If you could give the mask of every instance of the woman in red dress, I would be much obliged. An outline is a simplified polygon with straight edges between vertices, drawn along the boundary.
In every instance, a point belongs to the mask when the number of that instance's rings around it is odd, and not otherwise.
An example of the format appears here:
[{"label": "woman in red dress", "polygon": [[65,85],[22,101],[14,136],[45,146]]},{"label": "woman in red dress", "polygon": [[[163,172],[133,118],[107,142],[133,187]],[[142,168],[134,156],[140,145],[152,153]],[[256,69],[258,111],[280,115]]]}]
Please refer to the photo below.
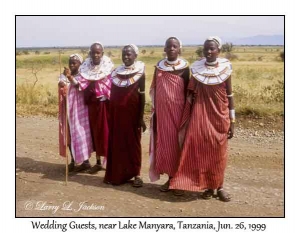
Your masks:
[{"label": "woman in red dress", "polygon": [[231,63],[226,58],[218,58],[221,47],[221,40],[217,37],[209,37],[204,44],[204,58],[197,61],[191,66],[192,77],[189,83],[188,90],[188,95],[183,116],[180,134],[180,141],[182,143],[182,151],[178,169],[176,174],[170,183],[170,188],[183,190],[196,191],[205,190],[202,197],[205,199],[213,198],[216,189],[217,195],[221,201],[230,201],[230,195],[224,191],[223,186],[224,176],[227,159],[227,155],[228,139],[232,138],[234,133],[234,128],[235,116],[231,83],[231,76],[232,70]]},{"label": "woman in red dress", "polygon": [[180,154],[178,139],[178,135],[185,102],[186,91],[189,80],[189,69],[187,61],[179,57],[182,45],[180,40],[175,37],[171,37],[166,40],[164,51],[168,57],[159,61],[155,69],[154,77],[150,89],[150,94],[152,101],[151,135],[150,144],[150,168],[149,175],[152,182],[156,181],[160,178],[160,174],[168,174],[169,180],[159,188],[164,192],[169,191],[169,182],[176,173],[178,166]]},{"label": "woman in red dress", "polygon": [[89,56],[80,67],[79,90],[84,90],[85,101],[88,106],[89,117],[89,121],[91,129],[92,138],[94,150],[96,151],[96,164],[91,168],[90,163],[86,166],[79,166],[76,171],[84,170],[88,170],[90,174],[96,173],[102,169],[100,158],[100,156],[104,157],[104,163],[107,155],[108,139],[108,113],[111,83],[111,82],[108,76],[113,69],[114,65],[108,56],[103,55],[104,51],[103,45],[99,42],[96,42],[91,45]]},{"label": "woman in red dress", "polygon": [[143,62],[135,61],[138,54],[138,49],[135,45],[131,44],[125,46],[122,51],[122,59],[124,64],[115,69],[111,75],[111,79],[112,83],[111,92],[109,113],[110,117],[109,124],[109,142],[107,162],[106,172],[104,182],[115,185],[126,183],[130,179],[134,178],[133,185],[135,187],[141,187],[143,182],[140,176],[141,164],[141,133],[145,131],[146,127],[143,118],[144,114],[145,96],[145,66]]}]

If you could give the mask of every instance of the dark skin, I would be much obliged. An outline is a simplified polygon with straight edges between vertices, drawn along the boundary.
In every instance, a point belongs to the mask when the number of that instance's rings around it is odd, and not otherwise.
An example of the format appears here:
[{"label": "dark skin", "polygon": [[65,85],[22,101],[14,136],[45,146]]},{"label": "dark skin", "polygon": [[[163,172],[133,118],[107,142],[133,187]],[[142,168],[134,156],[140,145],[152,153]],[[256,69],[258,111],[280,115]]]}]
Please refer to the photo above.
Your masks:
[{"label": "dark skin", "polygon": [[[135,63],[134,62],[137,57],[137,55],[131,46],[126,46],[122,51],[122,60],[125,65],[126,66],[130,66]],[[147,128],[145,123],[144,120],[144,115],[145,97],[145,93],[140,93],[140,107],[139,122],[139,129],[141,128],[144,133],[146,129]],[[145,74],[143,74],[141,78],[138,80],[140,92],[144,92],[145,90]],[[135,74],[131,75],[130,74],[129,78],[133,77]]]},{"label": "dark skin", "polygon": [[[216,42],[212,41],[206,41],[204,44],[203,54],[208,62],[214,62],[218,58],[220,51]],[[232,94],[232,90],[231,77],[230,77],[225,81],[226,83],[226,91],[227,95],[231,95]],[[228,133],[228,139],[231,139],[234,135],[234,123],[232,122],[231,121],[230,126]],[[234,108],[234,104],[233,97],[229,97],[228,99],[229,103],[229,110],[235,109]]]},{"label": "dark skin", "polygon": [[181,53],[180,44],[178,40],[173,38],[171,38],[166,41],[164,51],[165,52],[167,56],[169,61],[176,61],[178,57]]},{"label": "dark skin", "polygon": [[94,65],[99,65],[102,57],[104,53],[103,50],[102,46],[98,44],[93,44],[92,46],[91,44],[90,51],[90,56],[92,60]]},{"label": "dark skin", "polygon": [[70,82],[74,81],[73,80],[73,76],[77,74],[80,66],[81,65],[80,61],[77,60],[73,58],[70,58],[69,61],[69,68],[65,67],[64,66],[64,70],[63,74],[67,77]]}]

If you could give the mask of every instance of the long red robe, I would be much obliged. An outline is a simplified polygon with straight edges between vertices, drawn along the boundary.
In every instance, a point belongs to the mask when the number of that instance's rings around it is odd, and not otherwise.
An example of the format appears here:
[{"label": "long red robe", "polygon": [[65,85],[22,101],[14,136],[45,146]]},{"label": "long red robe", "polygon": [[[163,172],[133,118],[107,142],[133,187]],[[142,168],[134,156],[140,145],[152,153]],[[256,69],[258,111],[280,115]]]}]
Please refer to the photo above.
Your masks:
[{"label": "long red robe", "polygon": [[150,180],[154,181],[158,180],[160,175],[165,173],[172,177],[176,172],[179,164],[180,152],[178,140],[178,135],[185,103],[184,84],[184,80],[179,76],[166,71],[164,71],[157,69],[151,87],[150,94],[154,103],[154,115],[151,120],[151,131],[150,154],[150,168],[149,172]]},{"label": "long red robe", "polygon": [[[214,85],[205,85],[192,78],[189,83],[188,90],[190,95],[186,103],[182,121],[182,128],[180,134],[184,138],[180,161],[178,170],[175,176],[171,179],[170,186],[171,189],[177,189],[195,191],[199,191],[205,189],[215,189],[222,187],[227,159],[227,148],[228,142],[227,135],[230,124],[228,102],[225,83]],[[191,96],[195,99],[191,102]]]},{"label": "long red robe", "polygon": [[109,100],[101,101],[96,96],[95,90],[95,86],[96,82],[91,82],[88,87],[84,91],[86,104],[88,105],[89,115],[89,120],[90,124],[93,143],[94,149],[96,151],[96,155],[101,156],[107,157],[108,145],[108,135],[109,131],[108,127],[109,107]]},{"label": "long red robe", "polygon": [[107,161],[106,172],[104,181],[117,185],[121,184],[140,174],[141,166],[141,131],[139,128],[140,102],[140,96],[138,92],[139,86],[137,82],[127,87],[119,87],[112,83],[111,92],[109,114],[110,118],[109,125],[109,144]]}]

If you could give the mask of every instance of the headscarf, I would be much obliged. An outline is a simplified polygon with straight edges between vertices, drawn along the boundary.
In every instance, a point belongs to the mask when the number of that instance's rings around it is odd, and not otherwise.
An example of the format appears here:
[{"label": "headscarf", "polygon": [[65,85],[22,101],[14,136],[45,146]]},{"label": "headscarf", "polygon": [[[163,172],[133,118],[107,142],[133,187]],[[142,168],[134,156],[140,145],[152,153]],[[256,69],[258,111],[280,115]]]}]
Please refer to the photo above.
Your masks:
[{"label": "headscarf", "polygon": [[219,49],[223,48],[222,47],[222,43],[221,39],[217,36],[211,36],[207,38],[204,43],[207,41],[213,41],[217,44]]},{"label": "headscarf", "polygon": [[132,44],[128,44],[124,46],[124,48],[129,46],[130,47],[135,51],[136,55],[140,54],[139,53],[138,47],[136,45]]},{"label": "headscarf", "polygon": [[174,36],[169,37],[166,41],[167,41],[171,39],[175,39],[179,42],[180,48],[181,49],[182,48],[182,44],[181,40],[178,40],[180,39]]},{"label": "headscarf", "polygon": [[84,62],[83,61],[83,60],[82,56],[76,53],[77,54],[72,54],[68,57],[71,58],[72,58],[81,62],[80,63]]}]

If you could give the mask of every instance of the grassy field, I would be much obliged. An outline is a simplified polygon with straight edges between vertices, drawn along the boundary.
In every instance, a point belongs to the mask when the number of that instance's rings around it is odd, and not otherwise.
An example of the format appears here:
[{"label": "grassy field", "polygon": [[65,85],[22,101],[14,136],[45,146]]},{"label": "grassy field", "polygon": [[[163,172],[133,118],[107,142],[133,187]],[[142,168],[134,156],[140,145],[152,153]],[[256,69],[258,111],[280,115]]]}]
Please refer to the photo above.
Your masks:
[{"label": "grassy field", "polygon": [[[241,115],[265,117],[274,116],[282,116],[284,113],[284,64],[281,60],[279,54],[283,51],[283,47],[267,47],[258,46],[254,47],[234,47],[232,54],[236,55],[236,58],[232,60],[233,70],[232,78],[235,101],[235,107],[237,114]],[[57,105],[57,81],[60,71],[58,49],[42,49],[36,52],[36,50],[30,51],[28,55],[22,54],[16,56],[16,90],[17,115],[35,115],[39,114],[56,116],[58,108]],[[146,91],[148,92],[152,79],[155,63],[164,57],[163,47],[146,47],[139,50],[146,50],[145,54],[140,54],[138,58],[146,64]],[[121,48],[106,48],[105,53],[110,55],[116,67],[121,64]],[[195,52],[198,47],[184,47],[182,57],[186,59],[191,63],[199,58]],[[67,65],[69,55],[73,53],[81,53],[85,58],[88,54],[82,54],[81,49],[75,50],[63,50],[61,57],[62,62],[61,69]],[[149,95],[147,93],[146,98],[147,104],[146,111],[149,111],[150,101]],[[221,54],[222,58],[227,54]]]}]

